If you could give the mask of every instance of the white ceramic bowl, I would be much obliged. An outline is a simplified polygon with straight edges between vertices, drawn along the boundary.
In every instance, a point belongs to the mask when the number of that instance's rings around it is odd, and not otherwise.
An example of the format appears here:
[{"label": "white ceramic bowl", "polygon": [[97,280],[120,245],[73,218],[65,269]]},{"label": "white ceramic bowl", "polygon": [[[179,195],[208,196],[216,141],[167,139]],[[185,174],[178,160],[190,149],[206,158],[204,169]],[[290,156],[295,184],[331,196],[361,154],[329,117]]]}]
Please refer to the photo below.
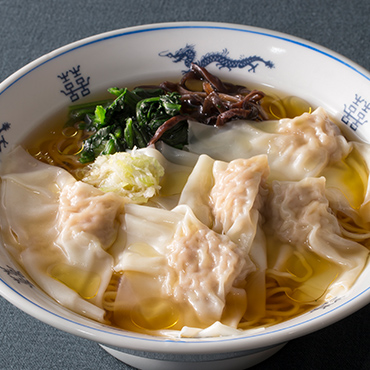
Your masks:
[{"label": "white ceramic bowl", "polygon": [[[12,146],[29,135],[42,122],[59,111],[64,112],[71,103],[80,103],[94,98],[110,86],[130,86],[136,83],[169,79],[178,80],[191,61],[196,61],[223,79],[273,87],[281,91],[304,98],[316,105],[321,105],[342,124],[343,131],[350,137],[365,140],[370,137],[370,73],[349,60],[331,51],[298,38],[275,32],[251,27],[214,23],[169,23],[135,27],[106,33],[75,42],[50,53],[29,64],[5,80],[0,86],[0,160]],[[0,246],[0,292],[7,300],[34,317],[53,326],[73,334],[96,341],[117,358],[135,367],[146,369],[187,369],[190,361],[193,369],[202,369],[207,365],[214,369],[243,369],[258,363],[274,353],[288,341],[320,329],[349,315],[370,302],[370,265],[365,270],[349,293],[296,318],[269,328],[262,332],[233,337],[172,340],[127,332],[109,327],[80,316],[60,306],[29,281],[26,275]]]}]

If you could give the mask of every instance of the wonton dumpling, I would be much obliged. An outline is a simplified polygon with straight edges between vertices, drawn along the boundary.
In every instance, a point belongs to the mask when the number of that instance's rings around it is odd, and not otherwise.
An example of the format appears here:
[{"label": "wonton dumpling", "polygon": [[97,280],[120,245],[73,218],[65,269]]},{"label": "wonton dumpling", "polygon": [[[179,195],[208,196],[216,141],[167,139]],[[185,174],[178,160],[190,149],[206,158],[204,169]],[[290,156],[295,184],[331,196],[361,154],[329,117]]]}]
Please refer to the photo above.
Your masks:
[{"label": "wonton dumpling", "polygon": [[235,305],[239,314],[235,318],[235,311],[232,319],[234,326],[238,324],[245,310],[245,291],[239,287],[248,274],[255,269],[254,265],[241,249],[226,236],[215,232],[200,222],[187,206],[181,206],[175,210],[184,212],[184,219],[177,229],[171,244],[168,246],[169,252],[168,260],[170,269],[164,284],[168,292],[172,292],[178,302],[188,301],[202,322],[210,325],[217,321],[221,321],[223,312],[226,305],[227,297],[232,295],[239,303]]},{"label": "wonton dumpling", "polygon": [[189,122],[189,143],[188,147],[191,152],[207,154],[216,160],[230,161],[236,158],[246,158],[267,153],[272,179],[285,180],[299,180],[311,176],[318,176],[324,167],[347,156],[352,147],[340,132],[339,128],[332,122],[322,108],[318,108],[312,114],[306,113],[293,119],[283,119],[279,121],[253,122],[241,121],[228,123],[222,127],[207,126],[196,122]]},{"label": "wonton dumpling", "polygon": [[260,227],[261,218],[260,213],[263,204],[262,200],[266,195],[265,183],[269,173],[269,169],[266,155],[257,156],[247,159],[239,159],[229,162],[216,161],[205,155],[201,155],[180,197],[180,204],[185,204],[191,207],[198,219],[220,234],[225,234],[243,251],[243,255],[251,258],[257,269],[249,275],[246,289],[248,298],[254,302],[248,309],[246,314],[248,319],[252,320],[258,315],[263,315],[265,308],[265,271],[267,266],[265,242],[264,235]]},{"label": "wonton dumpling", "polygon": [[261,155],[246,159],[240,159],[234,160],[227,164],[224,162],[216,161],[213,168],[213,172],[215,184],[211,190],[210,195],[214,220],[214,230],[225,234],[243,250],[244,255],[249,255],[257,269],[249,275],[246,289],[248,301],[253,301],[253,305],[249,305],[244,317],[249,320],[261,315],[265,312],[265,271],[267,267],[266,255],[265,238],[260,226],[261,220],[260,211],[263,205],[263,198],[268,194],[265,185],[269,171],[267,156]]},{"label": "wonton dumpling", "polygon": [[[182,312],[179,316],[179,330],[186,322],[196,326],[205,327],[221,319],[227,300],[233,298],[241,303],[228,320],[236,326],[245,310],[245,291],[238,286],[253,269],[254,265],[230,239],[211,230],[199,221],[188,206],[182,205],[171,211],[134,205],[127,205],[116,250],[114,245],[111,251],[116,261],[115,270],[124,273],[117,296],[116,305],[116,316],[123,327],[130,328],[131,323],[124,316],[130,317],[132,310],[140,311],[139,307],[146,304],[153,299],[162,301],[165,306],[172,301]],[[126,242],[124,248],[118,247],[122,242]],[[153,328],[149,325],[146,329],[156,328],[155,323],[152,323]],[[130,293],[130,300],[124,299]],[[166,329],[159,324],[158,329]]]},{"label": "wonton dumpling", "polygon": [[[72,238],[81,233],[86,233],[96,239],[100,244],[103,250],[108,249],[115,241],[119,223],[117,215],[123,211],[123,201],[115,193],[111,192],[105,193],[94,187],[82,182],[78,181],[70,185],[65,186],[61,191],[59,199],[58,228],[63,236],[59,235],[59,238]],[[70,256],[72,261],[75,256]]]},{"label": "wonton dumpling", "polygon": [[[70,274],[87,286],[79,288],[79,292],[83,297],[81,290],[87,294],[92,294],[85,297],[102,308],[102,297],[112,275],[113,258],[106,252],[116,239],[119,225],[119,216],[123,210],[124,199],[112,192],[105,193],[88,184],[78,181],[73,184],[65,186],[61,191],[59,199],[58,220],[57,226],[58,236],[55,243],[63,252],[67,259],[67,264],[74,267],[70,268],[59,264],[59,274]],[[55,279],[59,276],[54,274]]]},{"label": "wonton dumpling", "polygon": [[[369,252],[364,246],[342,237],[340,226],[337,219],[330,209],[328,200],[325,195],[325,178],[307,178],[298,182],[284,182],[274,181],[272,185],[272,192],[265,211],[271,216],[266,229],[272,235],[284,243],[293,247],[290,251],[291,257],[296,250],[309,259],[311,252],[315,253],[323,262],[332,265],[333,273],[330,278],[327,273],[328,282],[322,277],[320,282],[317,276],[317,281],[324,285],[322,294],[331,283],[327,296],[332,297],[348,290],[363,269],[367,256]],[[285,253],[280,253],[272,269],[284,270],[281,264],[285,263],[288,257],[284,258]],[[314,284],[314,278],[309,284]],[[317,286],[316,291],[320,290]]]},{"label": "wonton dumpling", "polygon": [[[109,228],[117,228],[111,217],[109,221],[104,221],[105,214],[95,212],[101,208],[104,211],[108,209],[107,202],[103,201],[103,205],[99,207],[99,197],[105,194],[87,184],[79,184],[72,176],[62,169],[39,162],[19,147],[10,153],[2,176],[1,193],[2,210],[1,215],[1,223],[5,245],[36,283],[52,297],[67,308],[94,319],[104,322],[104,312],[102,308],[102,295],[110,281],[113,258],[104,250],[113,240],[115,231],[109,232]],[[109,203],[117,212],[120,206],[119,197]],[[103,235],[100,223],[104,225],[108,238]],[[62,194],[62,205],[58,203]]]},{"label": "wonton dumpling", "polygon": [[211,190],[210,195],[212,211],[214,218],[214,224],[213,229],[221,233],[225,233],[236,243],[244,249],[246,254],[250,252],[250,247],[254,239],[260,216],[259,211],[263,204],[262,197],[268,194],[265,188],[265,184],[269,171],[267,157],[263,155],[245,159],[240,159],[234,160],[227,164],[225,162],[215,161],[213,168],[213,174],[215,183]]}]

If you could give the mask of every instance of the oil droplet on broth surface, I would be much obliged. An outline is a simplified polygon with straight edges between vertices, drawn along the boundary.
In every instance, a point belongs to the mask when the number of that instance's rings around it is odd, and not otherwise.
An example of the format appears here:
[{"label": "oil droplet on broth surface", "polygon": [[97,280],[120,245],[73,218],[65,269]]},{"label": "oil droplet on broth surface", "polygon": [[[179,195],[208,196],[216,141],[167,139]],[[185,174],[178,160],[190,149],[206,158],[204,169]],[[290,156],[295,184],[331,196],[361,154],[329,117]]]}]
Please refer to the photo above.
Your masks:
[{"label": "oil droplet on broth surface", "polygon": [[49,273],[55,279],[61,282],[78,293],[82,297],[86,299],[90,299],[96,296],[99,289],[100,283],[100,279],[99,275],[93,272],[86,271],[74,266],[71,266],[63,263],[59,263],[52,268]]},{"label": "oil droplet on broth surface", "polygon": [[139,327],[144,329],[151,330],[156,330],[167,329],[173,327],[178,322],[179,318],[179,310],[176,304],[165,298],[152,297],[144,300],[135,306],[131,311],[131,319],[134,324]]}]

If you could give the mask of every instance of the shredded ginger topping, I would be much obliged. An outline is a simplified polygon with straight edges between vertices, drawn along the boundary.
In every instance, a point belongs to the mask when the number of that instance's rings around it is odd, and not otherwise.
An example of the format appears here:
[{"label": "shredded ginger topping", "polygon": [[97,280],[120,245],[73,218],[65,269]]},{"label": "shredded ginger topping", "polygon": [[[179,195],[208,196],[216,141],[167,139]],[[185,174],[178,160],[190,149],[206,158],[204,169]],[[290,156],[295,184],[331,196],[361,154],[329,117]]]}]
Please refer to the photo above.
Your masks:
[{"label": "shredded ginger topping", "polygon": [[154,158],[133,150],[131,153],[124,152],[120,152],[110,155],[101,155],[90,165],[87,173],[82,180],[96,187],[105,192],[114,192],[126,198],[129,203],[143,204],[158,193],[160,189],[159,181],[164,174],[164,169],[158,161]]}]

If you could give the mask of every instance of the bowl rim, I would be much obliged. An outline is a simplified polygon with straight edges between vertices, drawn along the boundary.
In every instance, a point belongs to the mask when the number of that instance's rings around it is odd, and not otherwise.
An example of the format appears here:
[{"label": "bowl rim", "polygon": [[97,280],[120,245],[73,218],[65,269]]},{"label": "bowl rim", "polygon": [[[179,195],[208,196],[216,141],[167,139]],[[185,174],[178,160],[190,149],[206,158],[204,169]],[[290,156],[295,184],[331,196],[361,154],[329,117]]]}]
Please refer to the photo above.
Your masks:
[{"label": "bowl rim", "polygon": [[232,30],[250,33],[278,39],[306,48],[319,53],[349,68],[363,77],[370,81],[370,72],[360,65],[343,55],[328,48],[311,41],[285,33],[260,27],[229,23],[219,22],[185,21],[181,22],[168,22],[147,24],[116,29],[89,36],[57,48],[35,59],[19,69],[0,82],[0,96],[8,89],[26,75],[50,61],[62,55],[73,51],[82,47],[106,40],[136,33],[141,33],[161,30],[182,29],[188,28],[205,29]]},{"label": "bowl rim", "polygon": [[[260,332],[238,336],[187,340],[147,336],[142,337],[130,332],[122,330],[118,333],[96,328],[71,320],[41,306],[30,300],[0,278],[0,294],[11,303],[23,311],[41,321],[62,330],[103,344],[163,353],[178,353],[185,354],[230,352],[248,350],[276,345],[313,332],[330,325],[353,313],[366,305],[370,302],[370,285],[365,289],[349,300],[328,309],[318,316],[278,329],[269,331],[268,333]],[[88,45],[136,33],[151,32],[161,30],[182,29],[187,28],[229,30],[251,33],[278,39],[312,50],[344,65],[370,82],[370,73],[361,66],[342,55],[327,48],[301,38],[280,32],[258,27],[220,22],[188,22],[174,22],[156,23],[122,28],[93,35],[60,47],[34,60],[12,74],[0,83],[0,96],[24,77],[50,61]],[[332,311],[336,314],[329,315]],[[122,343],[117,339],[121,338]]]}]

